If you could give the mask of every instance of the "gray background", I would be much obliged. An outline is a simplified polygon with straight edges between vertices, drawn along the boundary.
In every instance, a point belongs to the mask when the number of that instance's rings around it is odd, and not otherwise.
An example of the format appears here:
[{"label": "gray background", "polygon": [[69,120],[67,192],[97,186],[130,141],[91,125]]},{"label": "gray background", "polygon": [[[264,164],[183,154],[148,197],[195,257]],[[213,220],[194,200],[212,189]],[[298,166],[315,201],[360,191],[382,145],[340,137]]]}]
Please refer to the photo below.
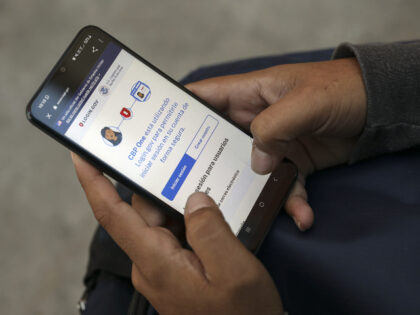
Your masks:
[{"label": "gray background", "polygon": [[82,276],[86,265],[88,244],[95,227],[95,222],[74,174],[68,151],[28,124],[24,115],[24,107],[52,66],[78,30],[86,24],[95,24],[104,28],[161,69],[177,79],[189,71],[200,65],[246,57],[334,46],[343,41],[359,42],[405,40],[420,38],[420,2],[412,0],[343,1],[335,0],[285,0],[281,1],[231,0],[202,1],[198,0],[110,1],[73,1],[55,0],[33,1],[2,1],[0,7],[0,209],[0,314],[76,314],[75,304],[82,291]]}]

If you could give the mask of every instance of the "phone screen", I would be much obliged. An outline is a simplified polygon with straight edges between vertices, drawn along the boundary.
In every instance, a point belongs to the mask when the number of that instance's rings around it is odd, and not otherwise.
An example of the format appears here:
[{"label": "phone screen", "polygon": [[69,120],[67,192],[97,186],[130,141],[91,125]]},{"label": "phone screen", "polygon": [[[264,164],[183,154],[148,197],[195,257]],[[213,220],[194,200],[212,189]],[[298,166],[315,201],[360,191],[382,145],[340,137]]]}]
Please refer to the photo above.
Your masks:
[{"label": "phone screen", "polygon": [[[251,158],[252,138],[179,87],[114,41],[88,35],[79,47],[70,52],[55,75],[44,85],[31,105],[32,115],[57,133],[78,145],[182,214],[189,195],[196,191],[202,191],[211,196],[222,211],[226,220],[236,234],[240,231],[270,175],[259,175],[251,170]],[[80,75],[77,62],[85,63],[83,79],[77,79]]]}]

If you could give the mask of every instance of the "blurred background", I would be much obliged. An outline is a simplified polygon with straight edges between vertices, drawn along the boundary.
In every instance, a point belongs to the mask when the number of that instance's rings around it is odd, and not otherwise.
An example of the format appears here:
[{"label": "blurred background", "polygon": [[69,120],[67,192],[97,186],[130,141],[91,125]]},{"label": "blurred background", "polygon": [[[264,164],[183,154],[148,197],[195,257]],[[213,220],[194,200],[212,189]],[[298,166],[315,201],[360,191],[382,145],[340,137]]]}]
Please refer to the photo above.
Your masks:
[{"label": "blurred background", "polygon": [[190,0],[119,1],[46,0],[40,1],[0,0],[0,253],[0,314],[77,314],[76,303],[83,291],[82,278],[86,267],[89,242],[96,224],[75,176],[68,151],[30,125],[24,115],[25,106],[68,44],[82,26],[92,24],[100,26],[171,76],[177,79],[199,66],[243,58],[330,47],[345,41],[356,43],[415,39],[420,37],[420,2],[412,0],[317,0],[229,0],[196,1]]}]

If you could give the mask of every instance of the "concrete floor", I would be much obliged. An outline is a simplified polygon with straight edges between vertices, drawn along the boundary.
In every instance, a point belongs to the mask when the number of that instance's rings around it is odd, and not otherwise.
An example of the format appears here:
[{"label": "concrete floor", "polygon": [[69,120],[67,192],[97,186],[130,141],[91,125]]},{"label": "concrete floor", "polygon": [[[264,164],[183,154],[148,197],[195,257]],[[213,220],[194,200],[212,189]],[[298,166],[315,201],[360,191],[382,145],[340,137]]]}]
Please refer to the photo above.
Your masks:
[{"label": "concrete floor", "polygon": [[199,65],[247,57],[334,46],[343,41],[359,42],[405,40],[420,38],[420,2],[412,0],[355,0],[351,1],[333,0],[288,0],[278,1],[232,0],[194,1],[190,0],[120,1],[45,0],[41,1],[0,0],[0,206],[0,314],[76,314],[75,304],[82,291],[82,277],[86,265],[88,244],[95,227],[95,222],[76,179],[68,151],[28,124],[24,114],[25,105],[78,29],[87,24],[99,25],[176,79]]}]

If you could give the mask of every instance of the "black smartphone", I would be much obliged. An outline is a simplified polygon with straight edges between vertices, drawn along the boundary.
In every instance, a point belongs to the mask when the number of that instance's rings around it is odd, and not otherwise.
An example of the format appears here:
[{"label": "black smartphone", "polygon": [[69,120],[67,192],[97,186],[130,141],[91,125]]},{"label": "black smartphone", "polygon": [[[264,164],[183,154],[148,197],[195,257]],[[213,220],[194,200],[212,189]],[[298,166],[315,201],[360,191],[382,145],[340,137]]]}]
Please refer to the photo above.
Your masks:
[{"label": "black smartphone", "polygon": [[107,33],[95,26],[86,26],[78,33],[27,106],[26,113],[30,122],[87,160],[98,168],[137,193],[151,198],[170,211],[176,211],[182,214],[188,196],[195,191],[202,191],[211,196],[219,206],[232,230],[250,250],[256,251],[282,206],[296,178],[297,172],[295,165],[290,162],[283,162],[271,175],[257,175],[251,168],[252,136],[220,113]]}]

